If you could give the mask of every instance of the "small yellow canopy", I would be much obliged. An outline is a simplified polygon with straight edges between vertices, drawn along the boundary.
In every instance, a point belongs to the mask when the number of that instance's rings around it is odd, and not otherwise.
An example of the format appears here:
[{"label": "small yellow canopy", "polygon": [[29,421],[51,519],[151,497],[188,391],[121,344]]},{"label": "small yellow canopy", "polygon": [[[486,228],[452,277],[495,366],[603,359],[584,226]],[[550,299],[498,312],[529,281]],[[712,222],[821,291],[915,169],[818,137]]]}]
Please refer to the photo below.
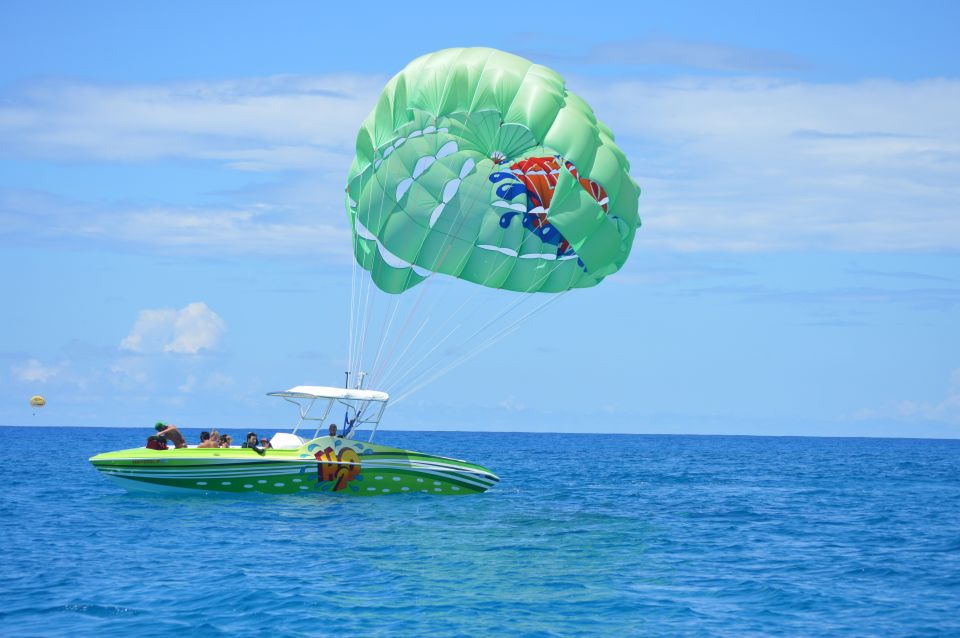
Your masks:
[{"label": "small yellow canopy", "polygon": [[33,407],[44,407],[46,403],[45,398],[39,395],[34,395],[30,400],[30,405]]}]

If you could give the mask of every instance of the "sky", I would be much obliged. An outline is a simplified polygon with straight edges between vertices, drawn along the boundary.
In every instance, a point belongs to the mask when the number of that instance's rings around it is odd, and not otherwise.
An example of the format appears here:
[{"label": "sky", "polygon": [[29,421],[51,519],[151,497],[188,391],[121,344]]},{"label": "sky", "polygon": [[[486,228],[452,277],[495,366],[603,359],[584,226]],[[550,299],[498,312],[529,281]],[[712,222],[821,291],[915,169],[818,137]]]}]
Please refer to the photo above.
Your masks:
[{"label": "sky", "polygon": [[[385,429],[922,437],[960,437],[960,44],[955,36],[960,6],[952,2],[813,2],[784,6],[761,2],[593,3],[414,5],[294,2],[10,2],[0,7],[0,391],[0,425],[147,426],[158,420],[224,430],[286,428],[296,420],[292,407],[265,394],[297,385],[341,385],[356,348],[357,282],[342,195],[358,129],[388,79],[417,56],[448,47],[488,45],[554,68],[615,134],[639,186],[641,226],[626,266],[598,286],[565,294],[474,357],[446,371],[463,353],[437,336],[416,345],[439,359],[419,383],[408,380],[382,422]],[[435,329],[461,291],[439,282],[443,296],[419,309]],[[481,296],[474,321],[513,321],[510,307]],[[382,300],[374,324],[391,316],[390,299]],[[390,332],[369,342],[390,353]],[[36,393],[49,403],[37,411],[28,402]]]}]

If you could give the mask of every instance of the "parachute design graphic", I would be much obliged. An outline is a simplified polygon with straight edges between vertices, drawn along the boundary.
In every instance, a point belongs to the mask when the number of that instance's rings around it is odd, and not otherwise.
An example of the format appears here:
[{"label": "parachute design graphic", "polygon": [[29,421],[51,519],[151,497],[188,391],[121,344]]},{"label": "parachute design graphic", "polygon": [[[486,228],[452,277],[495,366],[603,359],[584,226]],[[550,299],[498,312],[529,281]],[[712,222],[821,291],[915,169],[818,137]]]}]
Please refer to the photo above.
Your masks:
[{"label": "parachute design graphic", "polygon": [[629,164],[611,134],[582,99],[566,90],[564,80],[554,71],[516,56],[488,48],[447,49],[418,58],[390,80],[358,134],[355,157],[347,183],[347,207],[354,236],[354,256],[382,291],[400,294],[436,272],[490,287],[523,292],[557,292],[594,285],[624,265],[640,222],[637,212],[640,189],[629,176]]},{"label": "parachute design graphic", "polygon": [[[494,183],[506,180],[508,182],[496,189],[497,195],[506,199],[513,199],[519,195],[525,196],[527,211],[522,213],[515,211],[504,213],[500,219],[501,227],[508,228],[513,216],[522,215],[522,226],[534,233],[545,243],[557,246],[557,258],[567,257],[575,254],[569,242],[563,236],[549,221],[547,215],[560,171],[559,164],[563,163],[566,168],[607,212],[609,199],[603,187],[591,180],[579,178],[576,168],[572,163],[557,156],[552,158],[532,158],[518,162],[511,166],[510,172],[495,172],[488,178]],[[583,262],[578,259],[578,265],[583,266]]]}]

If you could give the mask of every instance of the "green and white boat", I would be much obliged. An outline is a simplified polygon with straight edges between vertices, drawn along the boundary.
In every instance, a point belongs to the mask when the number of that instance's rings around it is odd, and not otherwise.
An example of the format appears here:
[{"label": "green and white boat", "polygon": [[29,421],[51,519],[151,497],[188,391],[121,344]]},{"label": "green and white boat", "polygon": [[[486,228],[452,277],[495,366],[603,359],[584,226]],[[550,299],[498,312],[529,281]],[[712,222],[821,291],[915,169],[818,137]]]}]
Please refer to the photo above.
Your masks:
[{"label": "green and white boat", "polygon": [[[372,442],[389,397],[387,393],[369,390],[312,386],[298,386],[286,391],[269,393],[298,405],[300,417],[292,432],[279,432],[271,438],[272,448],[261,450],[241,447],[219,448],[188,448],[160,450],[139,448],[103,453],[90,458],[90,462],[101,472],[129,490],[160,492],[191,490],[237,493],[259,492],[272,494],[323,493],[374,495],[398,493],[465,494],[485,492],[500,479],[485,467],[459,460],[379,445]],[[347,425],[341,436],[318,436],[337,405],[345,408]],[[370,439],[364,443],[353,438],[360,426],[371,426]],[[306,422],[316,422],[316,428],[309,440],[297,434]],[[322,416],[310,416],[317,401],[324,406]]]}]

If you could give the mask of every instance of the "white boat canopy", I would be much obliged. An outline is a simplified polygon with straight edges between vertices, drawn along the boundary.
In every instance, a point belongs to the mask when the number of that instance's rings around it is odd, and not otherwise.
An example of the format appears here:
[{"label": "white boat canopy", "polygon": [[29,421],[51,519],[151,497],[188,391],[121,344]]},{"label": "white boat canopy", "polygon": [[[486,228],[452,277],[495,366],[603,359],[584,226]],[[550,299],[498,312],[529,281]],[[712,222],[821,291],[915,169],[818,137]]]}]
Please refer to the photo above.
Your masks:
[{"label": "white boat canopy", "polygon": [[269,396],[276,396],[286,398],[313,399],[343,399],[365,401],[385,402],[389,400],[389,394],[379,391],[321,386],[297,386],[288,390],[268,393]]},{"label": "white boat canopy", "polygon": [[[297,386],[285,391],[270,392],[267,396],[276,396],[298,406],[300,418],[293,430],[292,434],[296,435],[304,421],[316,422],[315,439],[330,416],[335,404],[341,404],[344,410],[343,427],[340,437],[351,438],[361,425],[371,426],[370,442],[372,441],[389,398],[388,394],[384,392],[354,388],[341,388],[325,386]],[[310,413],[317,400],[326,401],[326,406],[321,416],[311,416]]]}]

